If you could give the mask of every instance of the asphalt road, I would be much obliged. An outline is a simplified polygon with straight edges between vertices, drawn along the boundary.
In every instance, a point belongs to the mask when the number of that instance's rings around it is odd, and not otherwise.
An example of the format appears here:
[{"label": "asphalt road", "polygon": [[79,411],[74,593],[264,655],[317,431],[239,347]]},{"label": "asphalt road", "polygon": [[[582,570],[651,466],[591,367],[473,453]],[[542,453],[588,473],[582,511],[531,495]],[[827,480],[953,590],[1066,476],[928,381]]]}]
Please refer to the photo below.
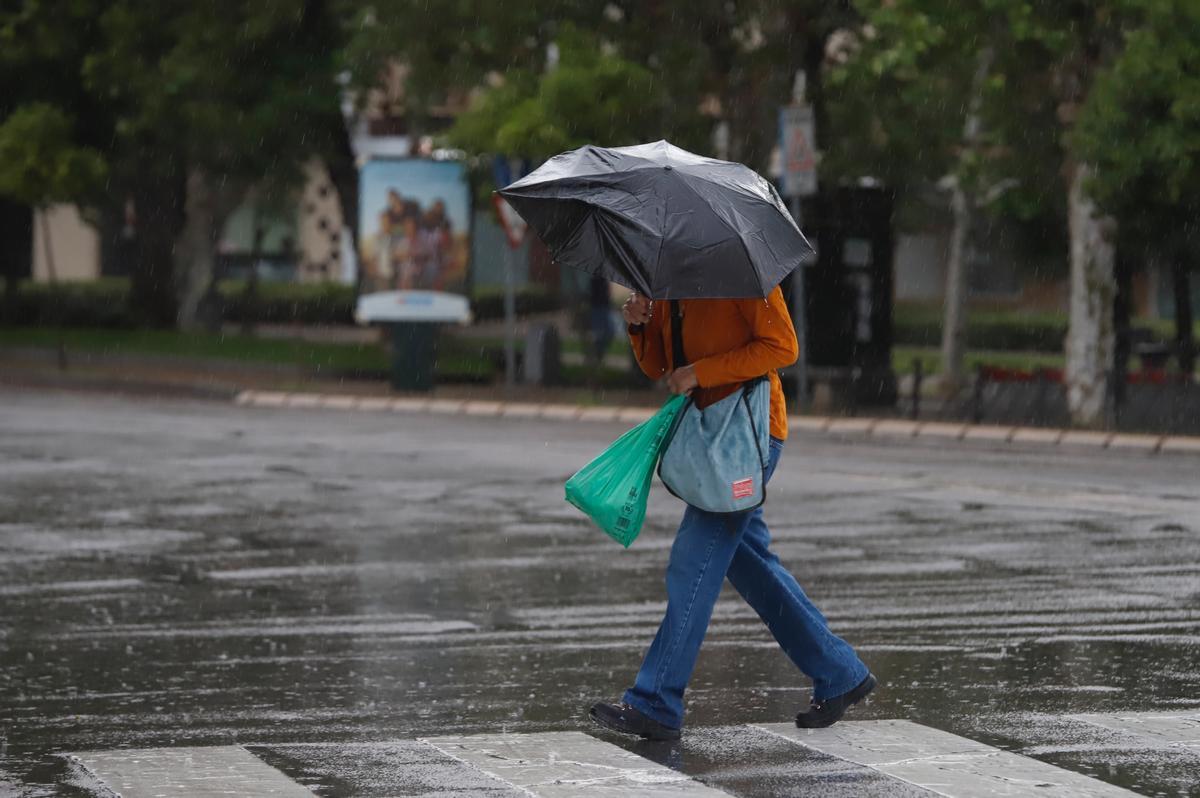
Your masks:
[{"label": "asphalt road", "polygon": [[[354,412],[252,409],[224,404],[5,391],[0,394],[0,795],[98,794],[95,765],[59,754],[201,746],[253,756],[324,795],[507,794],[484,784],[463,739],[478,735],[585,732],[637,755],[727,794],[925,794],[822,739],[803,749],[761,724],[785,723],[807,702],[807,686],[731,588],[721,599],[689,695],[688,731],[681,746],[651,749],[594,733],[584,716],[592,700],[617,697],[632,676],[662,612],[664,563],[681,506],[658,487],[641,538],[625,552],[562,500],[563,481],[622,431],[623,426]],[[856,645],[882,683],[854,720],[900,719],[1144,794],[1200,795],[1200,740],[1135,733],[1130,713],[1159,713],[1200,731],[1200,459],[1108,452],[989,451],[958,445],[848,443],[796,435],[771,486],[767,515],[779,553],[841,634]],[[429,785],[397,770],[421,738],[442,738]]]}]

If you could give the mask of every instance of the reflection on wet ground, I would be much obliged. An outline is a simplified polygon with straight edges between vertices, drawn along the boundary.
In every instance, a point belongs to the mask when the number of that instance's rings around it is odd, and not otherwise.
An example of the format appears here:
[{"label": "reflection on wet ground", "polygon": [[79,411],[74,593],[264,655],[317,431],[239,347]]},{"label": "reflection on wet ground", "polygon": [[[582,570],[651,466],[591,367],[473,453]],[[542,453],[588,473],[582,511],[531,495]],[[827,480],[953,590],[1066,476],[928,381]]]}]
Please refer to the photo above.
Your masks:
[{"label": "reflection on wet ground", "polygon": [[[563,479],[621,431],[620,425],[506,421],[324,411],[270,411],[201,404],[13,393],[0,402],[0,783],[33,795],[88,791],[84,779],[56,752],[135,747],[258,744],[284,764],[303,743],[357,744],[462,734],[588,730],[582,711],[593,699],[615,697],[631,677],[660,617],[663,567],[680,506],[663,492],[653,497],[644,536],[623,552],[562,501]],[[777,549],[840,633],[856,645],[884,684],[858,718],[904,718],[1149,794],[1186,794],[1200,783],[1197,747],[1163,748],[1067,715],[1200,708],[1200,465],[1195,459],[846,444],[795,436],[774,481],[768,512]],[[769,794],[771,755],[738,758],[737,746],[778,746],[740,730],[743,724],[785,722],[807,700],[806,687],[750,610],[729,589],[717,609],[689,696],[689,736],[667,764],[738,795]],[[355,794],[350,777],[329,777],[328,795]]]}]

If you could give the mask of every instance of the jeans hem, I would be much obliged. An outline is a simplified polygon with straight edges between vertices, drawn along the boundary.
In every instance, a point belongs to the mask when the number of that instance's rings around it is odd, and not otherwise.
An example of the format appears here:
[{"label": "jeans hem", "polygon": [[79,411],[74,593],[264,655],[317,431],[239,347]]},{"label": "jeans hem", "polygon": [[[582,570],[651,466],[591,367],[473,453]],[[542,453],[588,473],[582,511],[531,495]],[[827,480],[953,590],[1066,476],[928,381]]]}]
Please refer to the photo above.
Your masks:
[{"label": "jeans hem", "polygon": [[639,698],[627,690],[622,698],[623,702],[631,706],[642,714],[663,725],[675,730],[680,729],[682,725],[681,720],[677,722],[674,718],[666,719]]},{"label": "jeans hem", "polygon": [[814,687],[813,698],[818,701],[823,701],[843,695],[851,691],[865,680],[870,672],[866,665],[862,663],[860,674],[839,687],[831,689],[828,695],[819,695],[817,690]]}]

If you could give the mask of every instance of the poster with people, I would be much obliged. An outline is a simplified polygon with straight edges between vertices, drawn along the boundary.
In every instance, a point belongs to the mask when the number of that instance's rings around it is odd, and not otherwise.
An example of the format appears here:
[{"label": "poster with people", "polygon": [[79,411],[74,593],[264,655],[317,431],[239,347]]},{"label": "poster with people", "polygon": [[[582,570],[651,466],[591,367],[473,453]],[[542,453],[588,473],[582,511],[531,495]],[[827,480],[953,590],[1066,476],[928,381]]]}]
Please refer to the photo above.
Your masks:
[{"label": "poster with people", "polygon": [[360,257],[364,271],[362,293],[420,290],[465,293],[468,267],[471,197],[465,166],[460,162],[411,159],[372,159],[360,171]]}]

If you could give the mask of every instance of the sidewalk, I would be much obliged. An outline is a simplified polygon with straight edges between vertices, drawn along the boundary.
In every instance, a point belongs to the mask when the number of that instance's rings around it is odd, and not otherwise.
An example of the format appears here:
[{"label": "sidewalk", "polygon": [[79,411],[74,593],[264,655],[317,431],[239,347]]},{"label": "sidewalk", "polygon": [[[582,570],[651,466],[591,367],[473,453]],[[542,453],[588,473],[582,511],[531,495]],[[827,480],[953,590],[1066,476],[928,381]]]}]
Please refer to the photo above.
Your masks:
[{"label": "sidewalk", "polygon": [[[428,395],[397,396],[385,381],[323,378],[302,368],[235,361],[197,361],[161,356],[72,352],[68,370],[59,370],[51,349],[0,349],[0,386],[43,389],[117,392],[148,396],[225,400],[252,407],[295,407],[430,413],[517,418],[636,423],[648,418],[661,404],[663,395],[658,389],[610,389],[593,391],[583,387],[564,387],[473,385],[439,386]],[[985,446],[1008,446],[1200,455],[1200,437],[908,420],[893,417],[845,417],[819,415],[791,417],[792,430],[847,440],[901,441],[909,439],[927,444],[942,444],[949,441]]]},{"label": "sidewalk", "polygon": [[[937,446],[952,441],[989,447],[1014,445],[1043,448],[1110,450],[1126,453],[1200,455],[1200,437],[1132,434],[1098,431],[918,421],[888,418],[810,416],[791,416],[788,423],[793,431],[850,440],[861,439],[900,441],[910,439]],[[403,397],[363,397],[350,394],[244,391],[233,400],[241,406],[267,408],[297,408],[453,415],[566,421],[639,423],[651,417],[658,406],[595,406],[544,401],[511,401],[489,398]]]}]

